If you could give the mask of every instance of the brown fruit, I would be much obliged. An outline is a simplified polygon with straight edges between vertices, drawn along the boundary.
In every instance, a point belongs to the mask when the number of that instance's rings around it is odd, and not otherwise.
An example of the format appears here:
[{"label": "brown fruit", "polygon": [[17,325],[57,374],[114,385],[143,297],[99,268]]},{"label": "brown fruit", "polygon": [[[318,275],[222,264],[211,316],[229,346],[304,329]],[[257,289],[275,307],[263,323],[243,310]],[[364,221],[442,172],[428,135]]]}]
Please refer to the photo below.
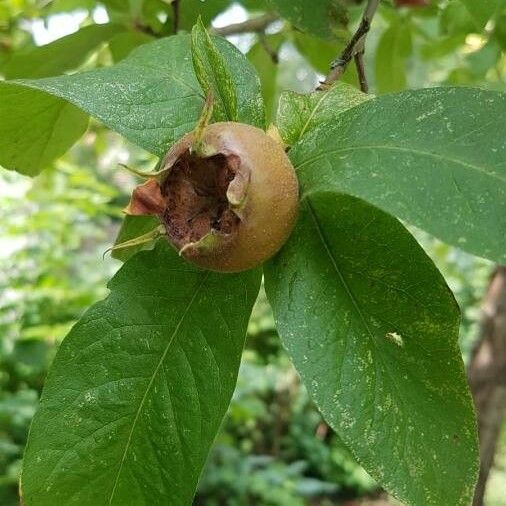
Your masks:
[{"label": "brown fruit", "polygon": [[278,251],[290,234],[296,218],[298,205],[298,182],[293,168],[281,145],[260,129],[245,124],[225,122],[207,125],[198,141],[193,133],[187,134],[175,144],[162,161],[161,172],[157,186],[151,180],[136,189],[127,212],[134,214],[157,214],[166,230],[168,239],[188,261],[208,269],[225,272],[238,272],[260,265]]}]

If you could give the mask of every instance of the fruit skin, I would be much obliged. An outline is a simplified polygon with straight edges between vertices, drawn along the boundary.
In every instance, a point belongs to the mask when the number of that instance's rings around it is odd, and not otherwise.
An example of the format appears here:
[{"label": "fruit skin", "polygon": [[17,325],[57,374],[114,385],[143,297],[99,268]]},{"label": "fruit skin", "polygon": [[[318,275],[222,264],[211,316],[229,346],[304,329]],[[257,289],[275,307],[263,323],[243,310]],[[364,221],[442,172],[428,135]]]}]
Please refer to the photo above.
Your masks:
[{"label": "fruit skin", "polygon": [[[263,131],[250,125],[231,122],[221,122],[208,125],[204,130],[199,145],[204,154],[210,156],[221,154],[238,164],[240,175],[248,178],[249,182],[233,180],[228,189],[236,186],[237,194],[227,195],[232,202],[229,206],[240,218],[238,225],[231,234],[217,234],[214,240],[202,245],[192,244],[182,248],[171,240],[170,232],[167,237],[189,261],[207,269],[223,272],[239,272],[260,265],[277,252],[288,238],[296,220],[298,208],[298,181],[293,167],[282,146]],[[192,131],[177,142],[162,161],[161,168],[169,174],[182,155],[190,150],[195,140],[195,135]],[[160,182],[162,194],[166,193],[163,186],[169,177],[164,177]],[[165,225],[163,215],[161,220]]]}]

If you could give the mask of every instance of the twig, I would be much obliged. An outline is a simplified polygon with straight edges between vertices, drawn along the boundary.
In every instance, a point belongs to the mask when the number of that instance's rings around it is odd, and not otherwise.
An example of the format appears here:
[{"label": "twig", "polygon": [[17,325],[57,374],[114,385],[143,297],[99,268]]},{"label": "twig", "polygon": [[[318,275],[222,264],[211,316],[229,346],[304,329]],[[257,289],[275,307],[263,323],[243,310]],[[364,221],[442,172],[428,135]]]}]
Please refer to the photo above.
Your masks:
[{"label": "twig", "polygon": [[173,13],[173,33],[176,35],[179,29],[179,23],[180,15],[179,10],[180,4],[180,0],[172,0],[171,5]]},{"label": "twig", "polygon": [[364,58],[364,52],[362,51],[354,54],[354,59],[357,70],[358,76],[359,78],[360,88],[363,93],[369,93],[369,88],[366,75],[364,61],[363,56]]},{"label": "twig", "polygon": [[258,37],[259,41],[259,42],[274,64],[278,64],[279,62],[279,58],[278,51],[277,51],[270,45],[268,40],[264,33],[260,33]]},{"label": "twig", "polygon": [[[380,0],[368,0],[368,2],[359,25],[356,31],[349,42],[344,49],[340,56],[331,63],[331,70],[324,81],[323,85],[329,85],[340,79],[351,60],[355,59],[359,73],[362,73],[365,84],[367,86],[365,78],[365,70],[363,66],[363,55],[365,48],[365,40],[370,28],[372,20],[379,5]],[[357,60],[356,55],[360,55]]]},{"label": "twig", "polygon": [[233,24],[218,28],[213,28],[209,31],[214,35],[226,36],[245,33],[260,32],[264,32],[267,27],[275,21],[279,19],[277,15],[272,13],[269,13],[238,23]]}]

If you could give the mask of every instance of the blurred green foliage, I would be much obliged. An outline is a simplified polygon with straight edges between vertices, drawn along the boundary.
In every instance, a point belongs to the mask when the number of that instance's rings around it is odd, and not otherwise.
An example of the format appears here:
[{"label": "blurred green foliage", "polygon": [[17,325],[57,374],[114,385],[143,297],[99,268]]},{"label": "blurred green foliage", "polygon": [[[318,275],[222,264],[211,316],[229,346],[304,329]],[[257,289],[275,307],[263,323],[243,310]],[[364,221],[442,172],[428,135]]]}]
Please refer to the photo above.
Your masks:
[{"label": "blurred green foliage", "polygon": [[[89,131],[73,149],[34,180],[4,170],[0,171],[0,505],[17,505],[17,483],[24,444],[48,366],[61,339],[89,305],[106,295],[106,281],[121,264],[102,254],[112,243],[122,220],[121,210],[135,181],[117,168],[118,161],[145,170],[154,167],[156,160],[93,122]],[[375,482],[359,467],[314,408],[279,343],[264,294],[256,304],[235,396],[201,481],[196,505],[276,505],[335,504],[343,499],[377,493]],[[365,65],[374,94],[407,88],[440,85],[470,85],[506,90],[506,2],[499,1],[494,12],[475,14],[466,1],[441,0],[419,9],[394,9],[392,1],[383,2],[368,40]],[[0,2],[0,76],[22,55],[36,49],[35,35],[61,33],[70,19],[82,27],[109,20],[124,27],[110,39],[97,41],[84,59],[70,59],[63,49],[59,54],[65,70],[84,69],[108,65],[125,57],[132,49],[159,36],[170,35],[174,19],[169,0],[13,0]],[[312,90],[347,40],[363,8],[361,1],[342,0],[343,15],[338,16],[330,38],[319,39],[320,33],[301,33],[297,17],[275,22],[264,35],[245,34],[231,38],[248,56],[259,72],[271,118],[279,91],[286,88],[301,92]],[[461,340],[465,358],[472,347],[479,315],[478,306],[492,265],[454,249],[420,232],[413,231],[445,275],[463,312]],[[183,0],[181,27],[189,30],[200,12],[205,23],[218,18],[220,26],[276,9],[276,2],[244,0],[237,2]],[[489,506],[501,506],[504,496],[493,491],[504,489],[506,440],[503,436]],[[351,67],[344,79],[356,83],[356,72]]]}]

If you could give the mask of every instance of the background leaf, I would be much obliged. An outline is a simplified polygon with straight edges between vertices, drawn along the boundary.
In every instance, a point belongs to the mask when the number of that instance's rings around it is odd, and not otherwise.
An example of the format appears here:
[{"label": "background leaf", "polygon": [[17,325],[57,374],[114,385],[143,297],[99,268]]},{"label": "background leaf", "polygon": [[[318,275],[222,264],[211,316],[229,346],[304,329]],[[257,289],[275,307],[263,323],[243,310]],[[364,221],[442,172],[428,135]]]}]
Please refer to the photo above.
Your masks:
[{"label": "background leaf", "polygon": [[123,26],[112,24],[104,24],[87,26],[72,34],[61,38],[51,43],[42,46],[23,49],[13,53],[2,68],[2,72],[6,79],[27,78],[37,78],[57,75],[79,67],[100,44],[108,40],[113,36],[125,30]]},{"label": "background leaf", "polygon": [[0,164],[5,168],[15,170],[23,174],[34,176],[49,165],[52,161],[69,149],[86,131],[88,124],[88,116],[76,107],[61,99],[38,91],[6,82],[0,82]]},{"label": "background leaf", "polygon": [[473,407],[458,346],[459,310],[444,280],[422,249],[397,220],[360,200],[346,195],[319,193],[304,200],[298,225],[288,242],[265,269],[266,289],[283,343],[320,411],[365,469],[390,492],[408,504],[439,505],[443,504],[466,505],[471,499],[477,472],[478,449]]},{"label": "background leaf", "polygon": [[[461,0],[468,10],[476,24],[477,24],[479,28],[483,28],[487,22],[494,14],[499,4],[498,0]],[[500,0],[501,4],[504,0]]]},{"label": "background leaf", "polygon": [[278,57],[280,46],[283,41],[282,37],[278,34],[265,36],[265,45],[259,42],[255,43],[247,53],[247,58],[255,67],[260,78],[262,94],[264,100],[266,112],[267,123],[270,123],[273,119],[276,102],[278,95],[278,88],[277,84],[278,74],[278,69],[279,65],[273,61],[272,55],[268,54],[265,46],[266,44],[272,52]]},{"label": "background leaf", "polygon": [[195,72],[197,78],[205,95],[212,93],[214,100],[214,108],[213,112],[217,119],[223,121],[237,121],[238,115],[237,93],[232,73],[226,61],[217,48],[210,37],[200,19],[193,28],[191,48],[193,65]]},{"label": "background leaf", "polygon": [[411,28],[406,19],[400,19],[390,25],[384,32],[379,40],[375,62],[375,86],[377,93],[384,93],[404,90],[407,86],[406,73],[406,61],[412,51],[411,34]]},{"label": "background leaf", "polygon": [[[214,18],[229,7],[232,2],[229,0],[213,0],[209,1],[195,0],[185,0],[180,2],[179,9],[179,28],[190,31],[199,16],[204,24],[204,25],[208,26]],[[168,14],[169,23],[171,27],[173,23],[173,13],[171,8]]]},{"label": "background leaf", "polygon": [[285,143],[293,145],[305,135],[320,125],[335,120],[339,114],[363,102],[372,98],[353,87],[344,83],[338,82],[327,90],[304,94],[287,91],[282,92],[279,101],[277,116],[277,125]]},{"label": "background leaf", "polygon": [[293,148],[290,156],[297,170],[304,195],[330,189],[355,195],[426,230],[442,240],[475,254],[500,262],[506,261],[506,142],[504,136],[504,119],[506,115],[506,95],[498,92],[461,88],[443,88],[412,91],[381,97],[349,110],[339,116],[333,124],[324,124],[310,133],[304,141]]},{"label": "background leaf", "polygon": [[278,10],[280,15],[287,19],[297,27],[314,35],[325,38],[329,38],[333,37],[337,26],[343,23],[346,13],[345,9],[339,0],[320,0],[316,2],[309,2],[306,0],[270,0],[272,5]]},{"label": "background leaf", "polygon": [[109,40],[109,49],[115,63],[117,63],[125,58],[135,49],[139,46],[154,41],[153,37],[142,32],[130,31],[125,31],[117,34]]},{"label": "background leaf", "polygon": [[22,484],[25,505],[52,506],[56,500],[66,504],[90,505],[159,504],[187,505],[191,502],[203,464],[229,403],[235,384],[249,316],[259,288],[260,273],[255,271],[234,275],[221,275],[201,271],[179,258],[166,241],[160,241],[154,251],[140,252],[119,271],[110,284],[111,294],[88,311],[63,342],[47,378],[39,409],[33,421],[24,461]]}]

